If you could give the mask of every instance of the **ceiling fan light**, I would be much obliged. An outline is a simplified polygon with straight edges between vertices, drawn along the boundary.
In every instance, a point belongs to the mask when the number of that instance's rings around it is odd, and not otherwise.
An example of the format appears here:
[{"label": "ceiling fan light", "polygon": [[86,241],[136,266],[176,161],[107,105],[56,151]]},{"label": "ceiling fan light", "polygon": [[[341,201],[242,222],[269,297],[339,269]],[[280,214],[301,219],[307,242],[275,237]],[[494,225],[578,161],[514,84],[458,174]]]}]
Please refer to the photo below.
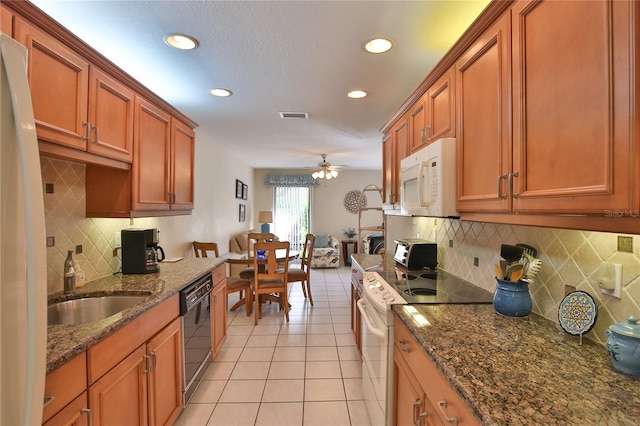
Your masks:
[{"label": "ceiling fan light", "polygon": [[330,175],[334,178],[336,178],[338,175],[338,171],[334,170],[333,169],[330,173]]},{"label": "ceiling fan light", "polygon": [[227,97],[232,95],[232,93],[230,90],[222,88],[215,88],[210,90],[210,94],[211,94],[218,97]]},{"label": "ceiling fan light", "polygon": [[323,178],[325,178],[325,172],[324,170],[320,170],[318,173],[318,177],[322,179]]},{"label": "ceiling fan light", "polygon": [[326,173],[325,178],[327,180],[333,179],[332,178],[332,177],[331,173]]},{"label": "ceiling fan light", "polygon": [[318,172],[316,172],[312,173],[312,175],[313,179],[317,179],[319,175]]}]

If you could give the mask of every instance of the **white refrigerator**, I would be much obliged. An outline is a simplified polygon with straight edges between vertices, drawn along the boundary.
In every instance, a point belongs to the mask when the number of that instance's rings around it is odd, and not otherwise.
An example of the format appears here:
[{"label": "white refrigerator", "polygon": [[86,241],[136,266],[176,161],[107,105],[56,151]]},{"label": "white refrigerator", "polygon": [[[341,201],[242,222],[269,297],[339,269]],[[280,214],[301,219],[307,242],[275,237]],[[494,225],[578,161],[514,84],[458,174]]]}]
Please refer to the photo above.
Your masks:
[{"label": "white refrigerator", "polygon": [[46,370],[46,306],[47,302],[46,243],[43,198],[40,164],[33,110],[27,76],[27,49],[8,36],[0,33],[0,207],[1,213],[0,248],[0,425],[40,425],[42,421],[44,382]]}]

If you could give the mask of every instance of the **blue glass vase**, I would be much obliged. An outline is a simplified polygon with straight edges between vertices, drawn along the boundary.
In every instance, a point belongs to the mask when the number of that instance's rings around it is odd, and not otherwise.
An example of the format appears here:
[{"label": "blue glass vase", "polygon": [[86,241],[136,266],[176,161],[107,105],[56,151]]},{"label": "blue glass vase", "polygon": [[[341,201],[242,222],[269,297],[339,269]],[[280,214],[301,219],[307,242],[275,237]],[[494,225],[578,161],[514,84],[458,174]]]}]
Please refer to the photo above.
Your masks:
[{"label": "blue glass vase", "polygon": [[529,284],[523,281],[513,282],[498,279],[496,289],[494,294],[493,303],[495,310],[500,314],[507,316],[520,317],[524,317],[529,315],[532,309],[532,300],[529,291]]}]

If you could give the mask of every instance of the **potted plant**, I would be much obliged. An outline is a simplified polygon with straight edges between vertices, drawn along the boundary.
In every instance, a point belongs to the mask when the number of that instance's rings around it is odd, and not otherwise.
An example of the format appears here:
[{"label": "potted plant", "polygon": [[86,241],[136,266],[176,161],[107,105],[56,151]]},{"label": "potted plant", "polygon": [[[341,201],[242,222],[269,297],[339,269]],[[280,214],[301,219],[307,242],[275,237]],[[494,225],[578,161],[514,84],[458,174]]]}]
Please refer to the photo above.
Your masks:
[{"label": "potted plant", "polygon": [[343,233],[347,240],[351,240],[356,236],[356,232],[355,228],[349,227],[345,229],[343,229]]}]

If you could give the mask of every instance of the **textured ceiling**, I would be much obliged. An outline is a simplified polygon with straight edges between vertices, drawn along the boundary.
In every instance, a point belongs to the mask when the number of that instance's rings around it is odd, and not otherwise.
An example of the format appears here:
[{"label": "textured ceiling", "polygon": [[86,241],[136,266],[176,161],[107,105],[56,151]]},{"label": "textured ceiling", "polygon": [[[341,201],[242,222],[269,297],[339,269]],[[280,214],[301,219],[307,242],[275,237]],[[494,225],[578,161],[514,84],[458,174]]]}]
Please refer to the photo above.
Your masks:
[{"label": "textured ceiling", "polygon": [[[254,168],[295,168],[315,166],[326,152],[328,162],[347,166],[352,169],[381,169],[381,126],[405,100],[487,4],[486,0],[472,1],[169,1],[34,0],[33,3],[131,75],[198,123],[198,144],[213,140],[230,149]],[[199,49],[187,52],[173,49],[163,42],[164,36],[173,32],[190,34],[200,41]],[[364,52],[361,45],[368,39],[380,36],[390,38],[396,44],[388,54],[372,55]],[[310,113],[308,120],[280,119],[279,111],[302,111]],[[234,92],[230,98],[215,98],[207,92],[214,87],[224,87]],[[363,99],[348,99],[345,93],[355,89],[366,90],[370,95]]]}]

